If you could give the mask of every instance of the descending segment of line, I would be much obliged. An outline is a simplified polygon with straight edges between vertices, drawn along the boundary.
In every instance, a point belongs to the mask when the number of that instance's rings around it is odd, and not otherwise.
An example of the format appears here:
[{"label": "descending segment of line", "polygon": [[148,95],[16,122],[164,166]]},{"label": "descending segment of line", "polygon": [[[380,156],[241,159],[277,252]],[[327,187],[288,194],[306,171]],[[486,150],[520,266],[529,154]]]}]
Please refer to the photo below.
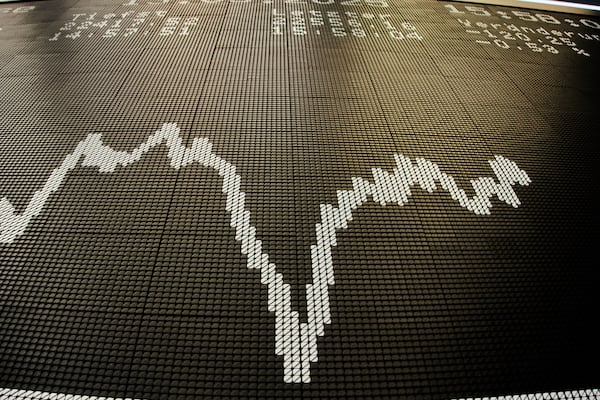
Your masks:
[{"label": "descending segment of line", "polygon": [[336,244],[336,230],[348,227],[353,211],[371,199],[383,206],[390,204],[404,205],[411,194],[411,187],[417,185],[431,193],[439,186],[463,207],[477,214],[489,214],[492,206],[490,199],[493,195],[516,208],[521,204],[512,186],[516,184],[529,185],[530,178],[511,161],[500,156],[488,162],[499,181],[486,177],[471,181],[476,196],[469,198],[452,177],[440,171],[436,164],[420,158],[413,164],[410,159],[401,155],[394,155],[397,167],[390,173],[378,168],[372,170],[373,182],[360,178],[352,178],[352,189],[337,191],[338,205],[324,204],[320,206],[321,221],[316,226],[316,244],[311,246],[312,269],[312,282],[306,285],[307,313],[306,322],[301,322],[299,312],[291,308],[291,286],[284,282],[283,276],[269,259],[251,223],[251,214],[245,205],[245,194],[241,189],[241,178],[236,172],[236,167],[213,153],[211,144],[207,138],[195,138],[189,148],[183,145],[177,124],[165,124],[132,152],[113,150],[102,142],[100,134],[91,134],[78,145],[51,174],[43,188],[35,193],[23,213],[17,214],[11,203],[4,197],[0,202],[0,243],[11,243],[25,231],[28,225],[43,209],[50,195],[59,189],[67,174],[77,166],[98,168],[101,173],[113,173],[117,167],[125,167],[137,161],[152,148],[163,143],[167,146],[171,167],[178,169],[195,162],[205,167],[214,169],[223,180],[222,189],[226,196],[226,210],[230,213],[231,225],[235,231],[235,238],[241,245],[241,251],[247,258],[247,268],[260,270],[261,283],[267,287],[269,311],[275,314],[275,353],[283,356],[285,382],[310,382],[310,364],[318,361],[317,337],[324,335],[324,326],[331,323],[328,288],[334,284],[332,249]]}]

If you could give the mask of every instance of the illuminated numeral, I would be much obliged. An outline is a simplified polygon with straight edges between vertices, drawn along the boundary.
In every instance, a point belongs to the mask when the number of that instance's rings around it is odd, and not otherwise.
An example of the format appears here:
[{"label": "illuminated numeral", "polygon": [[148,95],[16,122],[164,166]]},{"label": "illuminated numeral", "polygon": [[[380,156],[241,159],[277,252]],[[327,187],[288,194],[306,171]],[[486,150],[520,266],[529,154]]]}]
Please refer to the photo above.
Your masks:
[{"label": "illuminated numeral", "polygon": [[366,37],[366,32],[364,30],[360,29],[352,29],[352,32],[353,36],[354,36],[362,38]]},{"label": "illuminated numeral", "polygon": [[184,25],[195,26],[196,26],[200,19],[197,17],[188,17],[183,23]]},{"label": "illuminated numeral", "polygon": [[595,29],[600,29],[600,23],[597,22],[592,20],[586,19],[580,19],[581,24],[582,24],[587,27]]},{"label": "illuminated numeral", "polygon": [[393,24],[388,21],[384,21],[384,25],[385,25],[387,29],[394,30],[398,29],[393,25]]},{"label": "illuminated numeral", "polygon": [[172,17],[168,18],[164,25],[159,32],[159,36],[169,36],[173,34],[174,34],[178,24],[180,23],[181,19],[180,17]]},{"label": "illuminated numeral", "polygon": [[100,28],[104,28],[107,24],[108,26],[108,21],[106,20],[101,21],[97,22],[92,25],[94,27]]},{"label": "illuminated numeral", "polygon": [[538,47],[536,43],[528,42],[526,44],[532,51],[537,52],[543,52],[543,49],[539,47]]},{"label": "illuminated numeral", "polygon": [[551,36],[545,36],[545,39],[550,41],[551,43],[552,44],[560,46],[564,45],[564,43],[560,42],[558,39],[558,38]]},{"label": "illuminated numeral", "polygon": [[74,40],[80,37],[81,36],[81,32],[80,31],[76,31],[69,34],[65,35],[66,38],[69,38]]},{"label": "illuminated numeral", "polygon": [[488,37],[492,38],[496,38],[498,36],[493,35],[489,30],[484,30],[482,31],[488,35]]},{"label": "illuminated numeral", "polygon": [[536,22],[539,20],[534,16],[529,13],[530,12],[522,11],[512,11],[513,15],[517,16],[520,19],[525,21]]},{"label": "illuminated numeral", "polygon": [[354,28],[361,28],[362,26],[358,20],[354,19],[349,19],[347,22],[349,23],[347,24]]},{"label": "illuminated numeral", "polygon": [[324,25],[324,20],[320,17],[310,17],[310,21],[311,25],[316,26],[320,26]]},{"label": "illuminated numeral", "polygon": [[530,42],[531,40],[528,36],[522,33],[519,32],[515,34],[517,38],[524,41],[525,42]]},{"label": "illuminated numeral", "polygon": [[139,29],[135,27],[133,28],[126,28],[125,30],[125,34],[124,32],[123,37],[127,37],[132,35],[136,33],[138,30]]},{"label": "illuminated numeral", "polygon": [[546,44],[542,46],[547,49],[548,52],[553,54],[557,54],[560,52],[557,49],[549,45]]},{"label": "illuminated numeral", "polygon": [[510,33],[505,31],[501,31],[499,32],[503,37],[504,39],[511,40],[516,40],[516,38]]},{"label": "illuminated numeral", "polygon": [[567,45],[567,46],[574,47],[576,46],[576,43],[572,42],[569,37],[561,37],[560,40],[561,41]]},{"label": "illuminated numeral", "polygon": [[341,27],[334,26],[331,28],[334,36],[339,37],[345,37],[347,34],[343,28]]},{"label": "illuminated numeral", "polygon": [[77,24],[74,22],[68,22],[60,28],[58,29],[62,31],[70,30],[76,26]]},{"label": "illuminated numeral", "polygon": [[160,29],[159,36],[168,36],[172,35],[175,31],[175,27],[173,26],[167,26]]},{"label": "illuminated numeral", "polygon": [[409,32],[411,33],[407,33],[406,36],[409,39],[415,39],[420,41],[423,40],[423,37],[416,32]]},{"label": "illuminated numeral", "polygon": [[389,7],[389,5],[386,0],[365,0],[365,3],[370,6],[377,7]]},{"label": "illuminated numeral", "polygon": [[87,22],[84,22],[77,27],[77,30],[83,30],[87,29],[93,25],[94,24],[90,21],[85,21]]},{"label": "illuminated numeral", "polygon": [[459,10],[453,5],[448,4],[444,6],[450,11],[448,12],[459,14],[465,14],[465,12]]},{"label": "illuminated numeral", "polygon": [[465,9],[469,11],[474,15],[481,16],[491,16],[491,15],[484,7],[476,6],[465,6]]},{"label": "illuminated numeral", "polygon": [[509,45],[505,42],[504,41],[499,39],[495,39],[494,42],[498,47],[505,49],[509,49]]},{"label": "illuminated numeral", "polygon": [[291,17],[292,31],[293,35],[306,35],[307,31],[306,32],[305,22],[303,14],[303,12],[298,10],[296,10],[291,12],[292,19]]},{"label": "illuminated numeral", "polygon": [[188,25],[182,25],[182,26],[179,31],[178,35],[181,36],[189,36],[190,30],[190,26]]},{"label": "illuminated numeral", "polygon": [[120,29],[121,28],[114,28],[110,27],[112,28],[107,29],[103,35],[102,37],[106,38],[110,38],[114,37],[119,33]]},{"label": "illuminated numeral", "polygon": [[285,27],[286,22],[285,13],[279,12],[275,9],[273,9],[272,12],[272,35],[283,35],[283,28],[281,27]]},{"label": "illuminated numeral", "polygon": [[398,40],[401,40],[405,39],[405,38],[404,34],[396,30],[390,30],[389,33],[391,37]]},{"label": "illuminated numeral", "polygon": [[112,27],[115,28],[119,28],[121,24],[123,21],[121,18],[120,20],[116,20],[113,25]]},{"label": "illuminated numeral", "polygon": [[307,33],[306,29],[302,26],[292,26],[292,31],[293,35],[299,36],[303,36],[307,34]]},{"label": "illuminated numeral", "polygon": [[560,24],[560,21],[554,17],[550,15],[544,14],[535,14],[535,16],[541,21],[550,24]]},{"label": "illuminated numeral", "polygon": [[469,28],[472,27],[471,22],[468,20],[457,19],[458,22],[462,25]]}]

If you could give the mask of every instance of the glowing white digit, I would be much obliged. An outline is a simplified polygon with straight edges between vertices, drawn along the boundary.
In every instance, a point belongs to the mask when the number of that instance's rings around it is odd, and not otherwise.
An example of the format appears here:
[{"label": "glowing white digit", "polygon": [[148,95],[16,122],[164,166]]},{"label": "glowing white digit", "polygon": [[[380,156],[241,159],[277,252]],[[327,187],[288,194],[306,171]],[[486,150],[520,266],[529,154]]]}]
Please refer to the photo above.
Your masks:
[{"label": "glowing white digit", "polygon": [[509,45],[505,42],[504,41],[499,39],[495,39],[494,42],[498,47],[505,49],[509,49]]},{"label": "glowing white digit", "polygon": [[544,14],[535,14],[535,15],[540,21],[550,24],[560,25],[560,21],[554,17],[550,15]]},{"label": "glowing white digit", "polygon": [[491,16],[491,15],[484,7],[476,6],[465,6],[465,10],[466,9],[472,13],[473,15],[482,16]]},{"label": "glowing white digit", "polygon": [[525,44],[533,51],[536,52],[543,52],[543,49],[538,47],[536,43],[529,42]]},{"label": "glowing white digit", "polygon": [[582,24],[587,27],[595,29],[600,29],[600,23],[597,22],[592,20],[584,19],[580,19],[581,24]]},{"label": "glowing white digit", "polygon": [[396,30],[390,30],[389,33],[391,37],[398,40],[402,40],[405,38],[403,34],[400,32]]},{"label": "glowing white digit", "polygon": [[539,20],[528,12],[522,11],[512,11],[513,15],[517,16],[520,19],[526,21],[535,22]]},{"label": "glowing white digit", "polygon": [[449,12],[454,13],[461,14],[465,14],[465,12],[461,11],[460,11],[453,5],[448,4],[444,6],[448,9],[449,9]]},{"label": "glowing white digit", "polygon": [[375,7],[383,7],[381,8],[389,7],[389,5],[386,0],[365,0],[365,3],[370,6]]}]

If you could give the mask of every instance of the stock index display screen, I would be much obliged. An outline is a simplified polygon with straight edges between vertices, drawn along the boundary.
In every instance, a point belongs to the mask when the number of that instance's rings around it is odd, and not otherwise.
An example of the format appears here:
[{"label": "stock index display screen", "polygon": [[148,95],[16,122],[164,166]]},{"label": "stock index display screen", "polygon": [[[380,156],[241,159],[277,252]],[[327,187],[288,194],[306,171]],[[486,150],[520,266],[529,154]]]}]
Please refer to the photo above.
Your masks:
[{"label": "stock index display screen", "polygon": [[600,130],[600,20],[595,16],[430,0],[51,0],[0,4],[0,399],[411,399],[600,399],[598,320],[596,136]]}]

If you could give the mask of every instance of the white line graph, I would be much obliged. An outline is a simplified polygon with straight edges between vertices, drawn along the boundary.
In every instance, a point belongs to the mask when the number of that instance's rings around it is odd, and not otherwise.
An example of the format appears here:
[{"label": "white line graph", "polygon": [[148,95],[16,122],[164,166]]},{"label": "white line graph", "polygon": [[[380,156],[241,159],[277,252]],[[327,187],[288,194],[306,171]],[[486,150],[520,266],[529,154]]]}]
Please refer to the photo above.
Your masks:
[{"label": "white line graph", "polygon": [[134,163],[154,147],[164,143],[167,148],[171,166],[176,170],[196,162],[204,167],[214,169],[223,180],[222,190],[226,196],[226,209],[230,214],[231,225],[235,232],[235,238],[241,245],[241,251],[247,258],[247,268],[260,270],[260,282],[267,287],[269,311],[275,314],[275,353],[283,357],[284,381],[290,383],[310,383],[310,365],[318,361],[317,337],[325,335],[324,326],[331,323],[329,299],[329,287],[335,283],[331,249],[337,245],[337,230],[347,228],[353,212],[371,199],[383,206],[393,204],[401,206],[407,203],[413,186],[417,185],[428,192],[433,192],[438,185],[463,207],[477,214],[489,214],[492,206],[490,199],[495,195],[507,204],[518,207],[520,202],[512,186],[516,184],[528,185],[530,180],[527,174],[511,161],[501,156],[496,156],[489,163],[499,182],[487,177],[471,180],[475,195],[470,199],[452,177],[442,172],[436,164],[420,158],[413,164],[410,159],[401,155],[395,155],[396,168],[390,173],[378,168],[372,170],[373,182],[359,177],[352,177],[352,190],[337,190],[338,205],[324,204],[320,206],[321,221],[316,226],[316,244],[311,246],[312,282],[306,285],[307,322],[301,322],[299,312],[291,308],[291,289],[263,249],[261,240],[256,238],[256,230],[251,223],[251,214],[245,205],[245,194],[241,189],[241,177],[236,172],[236,167],[213,153],[211,144],[207,138],[195,138],[189,148],[183,145],[177,124],[165,124],[132,152],[113,150],[102,142],[100,134],[90,134],[76,146],[75,150],[51,173],[42,189],[36,191],[23,212],[19,215],[7,198],[0,200],[0,243],[11,244],[24,233],[32,219],[39,215],[51,195],[58,190],[68,173],[77,167],[97,167],[101,173],[112,173],[119,167],[126,167]]},{"label": "white line graph", "polygon": [[[455,399],[456,400],[596,400],[600,399],[600,389],[587,389],[585,390],[577,390],[546,392],[540,392],[528,394],[507,395],[484,397],[474,397]],[[46,392],[29,390],[7,389],[0,388],[0,400],[137,400],[130,398],[102,397],[85,395],[69,394]]]},{"label": "white line graph", "polygon": [[[474,397],[455,399],[456,400],[596,400],[600,399],[600,389],[587,389],[585,390],[577,390],[546,392],[540,392],[527,394],[507,395],[484,397]],[[0,400],[137,400],[130,398],[102,397],[85,395],[69,394],[46,392],[29,390],[7,389],[0,388]]]}]

